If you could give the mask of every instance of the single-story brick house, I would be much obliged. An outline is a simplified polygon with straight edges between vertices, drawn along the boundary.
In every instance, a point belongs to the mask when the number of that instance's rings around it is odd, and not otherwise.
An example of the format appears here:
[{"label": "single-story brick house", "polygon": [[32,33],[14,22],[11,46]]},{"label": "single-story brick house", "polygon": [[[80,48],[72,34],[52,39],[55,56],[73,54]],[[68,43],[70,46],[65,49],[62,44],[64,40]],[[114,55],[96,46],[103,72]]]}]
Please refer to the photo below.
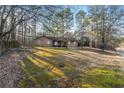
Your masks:
[{"label": "single-story brick house", "polygon": [[76,47],[78,46],[78,43],[76,39],[72,38],[56,37],[48,36],[42,36],[38,37],[35,39],[34,40],[32,43],[32,45],[38,46],[51,47],[73,47],[71,48]]}]

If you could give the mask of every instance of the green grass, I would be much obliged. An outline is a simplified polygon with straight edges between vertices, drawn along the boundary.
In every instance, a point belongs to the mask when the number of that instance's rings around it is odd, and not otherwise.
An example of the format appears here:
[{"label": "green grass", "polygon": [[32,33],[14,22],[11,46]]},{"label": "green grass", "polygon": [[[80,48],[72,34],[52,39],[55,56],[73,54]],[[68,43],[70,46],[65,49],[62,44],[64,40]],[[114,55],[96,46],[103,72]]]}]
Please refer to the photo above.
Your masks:
[{"label": "green grass", "polygon": [[71,50],[65,47],[47,47],[50,49],[62,50],[66,50],[64,51],[69,50]]},{"label": "green grass", "polygon": [[124,82],[123,84],[124,80],[124,73],[118,70],[119,71],[114,70],[114,68],[110,70],[111,69],[103,68],[90,68],[92,69],[88,69],[82,73],[84,74],[80,75],[82,76],[81,79],[82,77],[81,81],[87,84],[92,85],[92,87],[96,87],[109,88],[124,87]]},{"label": "green grass", "polygon": [[[56,51],[56,48],[42,48],[38,47],[38,51],[37,52],[32,54],[26,58],[21,62],[21,66],[25,74],[25,78],[19,81],[19,87],[87,87],[100,87],[104,88],[109,87],[107,88],[120,87],[124,87],[124,72],[120,71],[118,67],[116,66],[111,66],[93,67],[91,68],[89,67],[85,69],[78,69],[78,68],[75,63],[77,63],[73,60],[76,58],[69,58],[72,56],[73,52],[73,51],[68,50],[64,49],[59,49],[59,47]],[[82,65],[83,63],[84,62],[84,65],[87,63],[83,61],[84,60],[79,59],[79,65]],[[69,53],[71,54],[68,54]],[[65,56],[66,55],[68,56]]]}]

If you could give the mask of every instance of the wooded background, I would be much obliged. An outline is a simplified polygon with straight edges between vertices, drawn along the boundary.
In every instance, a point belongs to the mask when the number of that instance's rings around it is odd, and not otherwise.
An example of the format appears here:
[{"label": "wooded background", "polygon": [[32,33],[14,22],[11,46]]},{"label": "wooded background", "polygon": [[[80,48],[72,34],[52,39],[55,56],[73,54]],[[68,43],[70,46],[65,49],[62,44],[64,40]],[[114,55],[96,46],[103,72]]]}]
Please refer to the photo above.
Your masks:
[{"label": "wooded background", "polygon": [[38,36],[47,35],[58,37],[71,37],[75,38],[79,41],[79,45],[83,47],[86,43],[86,41],[88,41],[90,46],[103,49],[113,48],[117,46],[119,42],[119,38],[120,34],[124,29],[124,7],[122,6],[93,6],[85,6],[87,7],[87,11],[83,9],[83,8],[76,12],[75,13],[76,9],[75,6],[44,6],[29,6],[31,5],[25,6],[20,5],[14,6],[16,5],[9,6],[1,5],[0,8],[0,55],[6,50],[9,48],[13,48],[18,47],[30,45],[33,39],[34,39]]}]

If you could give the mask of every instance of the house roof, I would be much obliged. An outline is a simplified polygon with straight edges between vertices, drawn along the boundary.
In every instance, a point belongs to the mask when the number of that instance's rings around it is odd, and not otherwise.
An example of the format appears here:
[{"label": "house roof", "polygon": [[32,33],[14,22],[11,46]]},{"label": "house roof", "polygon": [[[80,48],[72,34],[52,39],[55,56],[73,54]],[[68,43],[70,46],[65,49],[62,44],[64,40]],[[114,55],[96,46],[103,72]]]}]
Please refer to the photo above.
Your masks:
[{"label": "house roof", "polygon": [[45,36],[41,36],[39,37],[38,37],[34,40],[36,40],[42,37],[45,37],[51,40],[58,41],[69,41],[73,42],[76,41],[76,42],[78,41],[74,38],[71,38],[59,37]]}]

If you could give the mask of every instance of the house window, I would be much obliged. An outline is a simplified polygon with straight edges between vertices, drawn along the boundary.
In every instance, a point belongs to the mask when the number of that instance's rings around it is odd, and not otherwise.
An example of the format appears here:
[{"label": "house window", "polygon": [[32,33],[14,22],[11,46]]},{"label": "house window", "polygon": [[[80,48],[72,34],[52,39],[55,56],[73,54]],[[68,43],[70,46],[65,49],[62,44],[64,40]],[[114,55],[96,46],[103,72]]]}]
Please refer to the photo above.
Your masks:
[{"label": "house window", "polygon": [[74,42],[74,45],[76,45],[76,42]]},{"label": "house window", "polygon": [[50,41],[48,41],[47,44],[50,44]]},{"label": "house window", "polygon": [[69,40],[68,44],[70,45],[71,43]]},{"label": "house window", "polygon": [[54,42],[54,45],[58,45],[58,42]]}]

